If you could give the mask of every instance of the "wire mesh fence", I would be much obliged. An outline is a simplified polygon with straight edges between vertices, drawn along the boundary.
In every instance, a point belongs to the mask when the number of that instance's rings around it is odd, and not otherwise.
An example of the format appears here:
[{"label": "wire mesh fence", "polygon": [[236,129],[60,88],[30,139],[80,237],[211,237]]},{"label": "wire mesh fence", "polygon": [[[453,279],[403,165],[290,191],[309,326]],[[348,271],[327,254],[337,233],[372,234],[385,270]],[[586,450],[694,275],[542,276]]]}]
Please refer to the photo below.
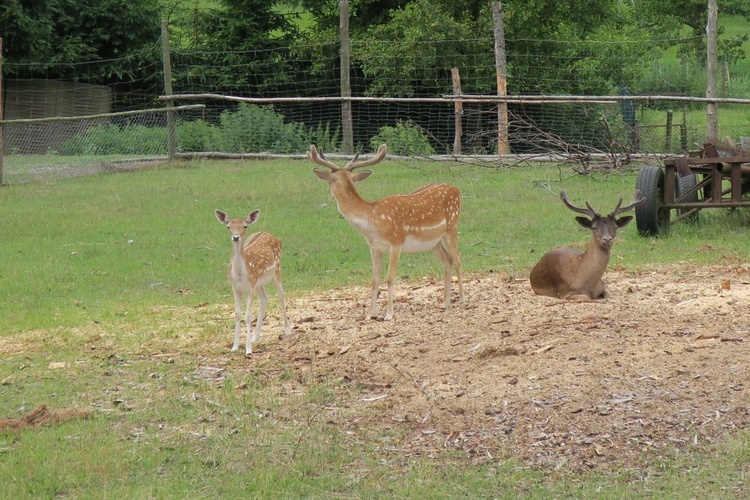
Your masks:
[{"label": "wire mesh fence", "polygon": [[[327,43],[262,51],[226,53],[170,51],[172,100],[159,99],[164,92],[162,60],[135,66],[130,58],[122,58],[129,78],[105,81],[95,77],[97,61],[65,68],[63,79],[39,80],[33,67],[5,62],[15,77],[5,81],[5,119],[2,123],[2,182],[26,182],[35,179],[130,168],[143,162],[170,158],[168,116],[174,117],[176,156],[299,155],[313,143],[330,153],[342,151],[342,103],[351,107],[354,148],[364,153],[387,141],[392,154],[417,157],[491,158],[499,164],[498,143],[506,140],[514,157],[591,162],[593,157],[613,168],[640,155],[680,154],[700,146],[706,138],[705,102],[673,91],[681,85],[659,67],[651,68],[663,89],[657,96],[633,95],[627,87],[613,88],[604,96],[555,96],[544,92],[555,88],[576,89],[575,79],[612,81],[612,70],[594,49],[583,65],[577,51],[569,50],[570,58],[552,61],[542,52],[509,52],[508,90],[512,93],[504,102],[494,96],[493,40],[485,39],[424,42],[425,60],[413,58],[414,50],[392,46],[399,42],[383,41],[391,57],[377,57],[376,46],[352,43],[354,58],[369,61],[352,69],[352,99],[342,99],[338,79],[337,44]],[[729,98],[720,104],[720,137],[737,142],[750,135],[746,100]],[[622,68],[643,63],[643,50],[622,50]],[[515,44],[520,47],[549,46],[553,41]],[[500,106],[507,110],[507,123],[499,122]],[[455,73],[461,76],[461,92],[455,93]],[[724,95],[732,96],[733,86],[724,86]],[[462,58],[455,58],[455,46],[460,46]],[[529,80],[529,74],[539,74],[538,82]],[[159,42],[148,52],[159,53]],[[176,106],[169,115],[165,103]],[[750,75],[736,75],[738,83]],[[587,40],[586,49],[598,42]],[[515,80],[514,71],[525,76]]]}]

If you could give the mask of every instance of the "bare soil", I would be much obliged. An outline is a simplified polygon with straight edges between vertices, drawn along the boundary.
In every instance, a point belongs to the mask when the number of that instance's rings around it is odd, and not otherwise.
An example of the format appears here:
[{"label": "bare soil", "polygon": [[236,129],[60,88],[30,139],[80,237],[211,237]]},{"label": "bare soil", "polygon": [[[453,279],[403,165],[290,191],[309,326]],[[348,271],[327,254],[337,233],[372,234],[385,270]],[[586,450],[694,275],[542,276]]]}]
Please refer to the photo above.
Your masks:
[{"label": "bare soil", "polygon": [[[601,467],[635,466],[715,443],[750,425],[750,317],[748,309],[750,290],[750,265],[714,267],[661,267],[639,272],[617,269],[604,276],[614,297],[606,300],[575,302],[534,295],[526,279],[491,273],[466,279],[467,303],[442,311],[442,281],[426,278],[420,286],[398,285],[395,318],[389,322],[366,319],[369,294],[367,287],[333,290],[325,295],[292,300],[290,312],[298,337],[295,341],[275,340],[282,324],[271,316],[252,360],[255,368],[287,366],[299,375],[292,385],[310,376],[335,382],[337,407],[327,408],[329,423],[344,428],[354,443],[375,441],[384,448],[409,456],[436,456],[448,450],[458,451],[476,462],[510,456],[525,464],[546,469],[584,470]],[[385,293],[379,298],[384,308]]]}]

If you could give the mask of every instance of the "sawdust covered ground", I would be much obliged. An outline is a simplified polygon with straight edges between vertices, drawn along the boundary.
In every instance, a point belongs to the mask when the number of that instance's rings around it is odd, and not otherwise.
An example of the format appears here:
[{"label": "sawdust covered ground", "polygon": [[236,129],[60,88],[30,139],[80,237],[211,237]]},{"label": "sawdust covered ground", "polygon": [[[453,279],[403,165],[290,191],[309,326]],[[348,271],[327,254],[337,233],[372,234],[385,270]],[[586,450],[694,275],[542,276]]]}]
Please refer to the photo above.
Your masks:
[{"label": "sawdust covered ground", "polygon": [[447,451],[456,451],[477,463],[503,457],[515,458],[524,464],[545,469],[583,470],[602,467],[634,466],[715,443],[750,425],[750,315],[748,309],[750,290],[750,266],[683,268],[657,268],[648,272],[610,271],[605,276],[614,297],[605,301],[571,302],[533,295],[527,280],[494,273],[474,276],[466,280],[467,303],[445,312],[441,309],[442,282],[427,279],[419,286],[398,285],[395,318],[389,322],[365,319],[369,290],[364,286],[291,301],[290,312],[298,339],[294,342],[275,339],[281,327],[278,318],[270,317],[252,360],[255,368],[290,367],[298,376],[287,383],[294,386],[309,377],[336,382],[336,404],[327,409],[328,423],[343,428],[353,443],[370,443],[405,456],[439,456]]}]

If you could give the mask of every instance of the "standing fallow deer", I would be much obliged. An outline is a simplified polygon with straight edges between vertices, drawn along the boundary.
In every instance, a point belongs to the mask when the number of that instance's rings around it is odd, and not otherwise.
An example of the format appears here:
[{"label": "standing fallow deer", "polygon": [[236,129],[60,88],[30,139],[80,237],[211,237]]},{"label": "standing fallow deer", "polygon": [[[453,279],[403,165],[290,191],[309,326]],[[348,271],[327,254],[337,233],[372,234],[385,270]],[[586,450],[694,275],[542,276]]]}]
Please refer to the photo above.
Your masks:
[{"label": "standing fallow deer", "polygon": [[599,215],[587,201],[586,208],[577,207],[570,203],[564,191],[561,191],[560,196],[565,205],[574,212],[585,215],[585,217],[576,217],[576,221],[582,226],[591,230],[592,235],[585,251],[564,247],[558,248],[545,254],[532,270],[530,276],[530,284],[536,294],[565,299],[593,299],[606,298],[610,296],[607,286],[602,278],[610,259],[610,253],[618,228],[622,228],[632,221],[633,216],[617,217],[618,215],[631,209],[643,202],[645,198],[640,198],[640,191],[635,192],[634,202],[621,208],[622,198],[618,203],[613,212],[606,216]]},{"label": "standing fallow deer", "polygon": [[355,169],[380,163],[385,157],[387,152],[386,144],[382,144],[373,158],[357,162],[358,154],[342,169],[327,159],[312,144],[306,155],[311,161],[328,169],[313,168],[314,172],[319,178],[328,182],[330,194],[335,200],[340,213],[365,239],[370,248],[373,272],[370,318],[377,318],[377,304],[384,253],[389,257],[387,276],[388,295],[385,320],[393,319],[394,283],[401,253],[418,253],[431,250],[440,258],[444,269],[444,308],[448,309],[451,302],[452,268],[456,269],[460,303],[464,299],[461,264],[458,248],[458,224],[461,206],[460,191],[448,184],[428,184],[408,194],[388,196],[376,201],[366,201],[358,193],[354,183],[366,179],[373,171]]},{"label": "standing fallow deer", "polygon": [[[239,348],[241,329],[242,305],[243,294],[247,296],[246,303],[246,355],[252,354],[252,344],[259,340],[268,299],[264,287],[273,280],[276,289],[284,322],[284,337],[291,336],[291,327],[286,314],[285,298],[281,282],[281,257],[282,243],[278,238],[266,232],[258,232],[245,237],[248,226],[254,223],[260,215],[259,209],[250,212],[247,217],[229,218],[226,213],[220,210],[215,210],[215,215],[219,222],[225,225],[230,233],[232,245],[232,255],[228,268],[228,279],[232,287],[235,304],[235,333],[232,353]],[[251,337],[252,321],[252,301],[257,292],[260,304],[254,333]]]}]

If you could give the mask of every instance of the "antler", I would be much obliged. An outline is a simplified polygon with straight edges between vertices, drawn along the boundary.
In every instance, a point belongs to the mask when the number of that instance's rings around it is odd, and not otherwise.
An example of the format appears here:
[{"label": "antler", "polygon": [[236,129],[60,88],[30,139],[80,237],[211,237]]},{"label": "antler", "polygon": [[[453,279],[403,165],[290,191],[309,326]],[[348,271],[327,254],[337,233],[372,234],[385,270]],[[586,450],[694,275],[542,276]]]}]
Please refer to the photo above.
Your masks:
[{"label": "antler", "polygon": [[334,172],[340,170],[340,168],[332,162],[324,158],[322,151],[319,155],[315,145],[311,145],[309,150],[306,154],[307,158],[313,162],[322,166],[328,167]]},{"label": "antler", "polygon": [[351,171],[357,168],[373,165],[378,163],[384,159],[387,152],[387,148],[386,144],[381,144],[378,149],[377,153],[374,157],[370,159],[357,162],[359,154],[357,153],[351,161],[349,161],[345,167],[346,170]]},{"label": "antler", "polygon": [[620,208],[622,202],[622,198],[612,213],[613,218],[614,217],[621,213],[625,212],[635,207],[645,201],[645,197],[642,197],[640,190],[636,189],[634,196],[634,201],[624,207]]},{"label": "antler", "polygon": [[593,218],[599,214],[592,208],[588,202],[586,202],[587,208],[583,208],[575,206],[569,201],[565,192],[561,190],[560,195],[561,199],[568,208],[577,213],[583,214]]}]

